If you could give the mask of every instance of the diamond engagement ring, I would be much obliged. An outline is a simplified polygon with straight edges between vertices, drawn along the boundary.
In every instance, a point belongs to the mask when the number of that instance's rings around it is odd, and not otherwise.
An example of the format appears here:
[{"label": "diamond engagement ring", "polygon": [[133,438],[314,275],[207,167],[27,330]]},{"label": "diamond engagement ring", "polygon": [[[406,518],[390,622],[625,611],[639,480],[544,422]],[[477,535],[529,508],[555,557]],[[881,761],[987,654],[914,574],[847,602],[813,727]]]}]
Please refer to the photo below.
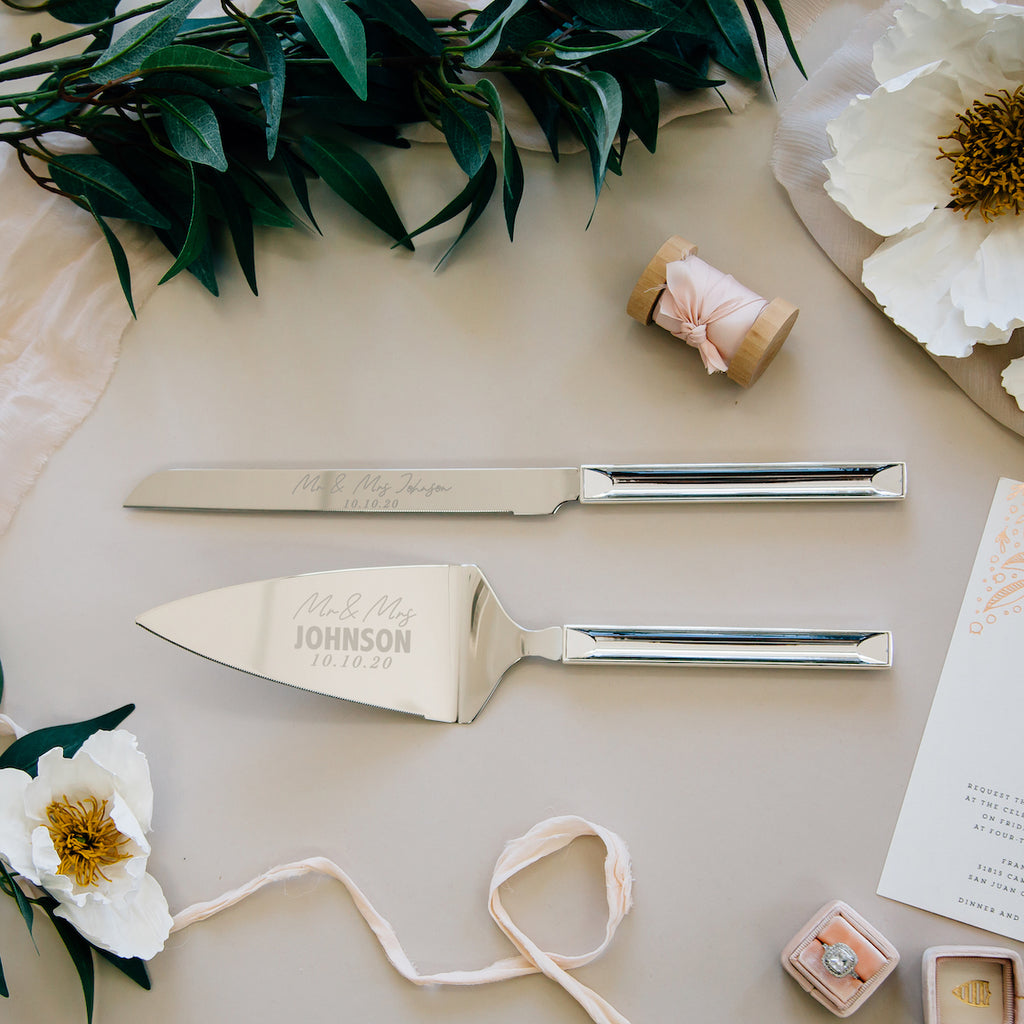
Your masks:
[{"label": "diamond engagement ring", "polygon": [[846,943],[838,942],[825,946],[822,955],[822,964],[829,973],[838,978],[842,978],[854,974],[858,961],[857,953]]}]

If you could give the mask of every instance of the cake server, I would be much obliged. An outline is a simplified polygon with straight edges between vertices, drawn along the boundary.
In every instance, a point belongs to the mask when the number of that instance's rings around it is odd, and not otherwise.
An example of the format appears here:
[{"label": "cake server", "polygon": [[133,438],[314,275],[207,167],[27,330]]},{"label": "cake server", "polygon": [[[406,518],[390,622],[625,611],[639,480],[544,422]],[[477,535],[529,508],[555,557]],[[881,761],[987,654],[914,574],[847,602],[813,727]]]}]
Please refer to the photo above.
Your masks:
[{"label": "cake server", "polygon": [[158,509],[240,511],[506,513],[525,515],[550,514],[570,500],[597,504],[635,502],[812,501],[846,499],[899,499],[905,495],[905,464],[898,462],[862,462],[854,463],[813,463],[717,464],[458,469],[179,468],[158,472],[144,479],[124,502],[126,507]]},{"label": "cake server", "polygon": [[239,670],[310,691],[446,722],[472,722],[509,668],[525,657],[538,657],[565,663],[834,668],[888,668],[891,664],[891,634],[881,631],[708,628],[680,629],[566,625],[537,630],[524,629],[509,617],[476,565],[424,565],[339,570],[241,584],[177,600],[144,613],[136,621],[146,629],[190,651]]}]

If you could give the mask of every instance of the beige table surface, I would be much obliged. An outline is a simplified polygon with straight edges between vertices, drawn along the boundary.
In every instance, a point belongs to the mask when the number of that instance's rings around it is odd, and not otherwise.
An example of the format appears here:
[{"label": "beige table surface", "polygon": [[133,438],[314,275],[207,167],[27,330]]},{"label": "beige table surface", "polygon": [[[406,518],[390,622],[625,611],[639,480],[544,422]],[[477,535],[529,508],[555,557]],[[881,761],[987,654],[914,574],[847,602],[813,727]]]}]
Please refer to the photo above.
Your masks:
[{"label": "beige table surface", "polygon": [[[129,726],[150,758],[156,792],[153,870],[175,910],[233,887],[273,864],[315,854],[337,860],[379,906],[423,971],[482,965],[510,950],[486,914],[486,886],[501,845],[551,814],[579,813],[620,833],[634,856],[635,906],[606,955],[578,973],[635,1023],[833,1020],[779,968],[779,949],[822,902],[841,897],[862,912],[902,950],[900,969],[857,1015],[860,1023],[920,1021],[920,953],[930,944],[1005,940],[876,896],[874,892],[997,477],[1024,476],[1024,445],[968,401],[931,360],[873,309],[815,247],[767,168],[778,107],[766,97],[740,115],[700,115],[666,129],[655,158],[633,147],[624,178],[610,180],[592,225],[586,159],[525,156],[527,187],[516,243],[509,245],[496,207],[443,272],[432,270],[448,236],[398,254],[327,197],[318,207],[324,238],[294,232],[261,238],[259,301],[230,273],[219,302],[184,277],[159,291],[127,334],[120,365],[95,411],[51,461],[0,542],[0,651],[7,679],[3,710],[28,728],[84,718],[134,700]],[[331,568],[426,562],[477,562],[511,613],[528,627],[580,621],[644,624],[864,626],[894,630],[897,664],[888,674],[570,667],[532,661],[516,667],[472,726],[434,724],[273,685],[189,655],[134,626],[135,615],[169,599],[236,582]],[[553,518],[244,516],[129,512],[120,502],[145,473],[171,465],[566,465],[570,463],[865,459],[906,459],[911,490],[905,503],[824,507],[565,508]],[[395,975],[341,888],[326,880],[280,886],[180,935],[151,963],[152,992],[142,992],[103,965],[98,970],[96,1024],[246,1021],[507,1024],[586,1021],[585,1013],[556,986],[538,976],[479,989],[418,989]],[[699,243],[702,257],[766,296],[784,295],[803,308],[789,343],[753,390],[705,376],[695,353],[623,314],[630,287],[651,254],[673,232]],[[585,840],[516,883],[505,900],[520,924],[548,949],[577,953],[598,944],[605,918],[598,843]],[[0,905],[0,947],[13,995],[0,1017],[16,1024],[84,1020],[76,975],[41,921],[37,957],[11,905]],[[385,161],[408,222],[434,211],[456,183],[441,149],[422,148]],[[853,5],[831,9],[802,46],[809,66],[821,63],[859,14]],[[782,100],[800,84],[789,67],[777,76]]]}]

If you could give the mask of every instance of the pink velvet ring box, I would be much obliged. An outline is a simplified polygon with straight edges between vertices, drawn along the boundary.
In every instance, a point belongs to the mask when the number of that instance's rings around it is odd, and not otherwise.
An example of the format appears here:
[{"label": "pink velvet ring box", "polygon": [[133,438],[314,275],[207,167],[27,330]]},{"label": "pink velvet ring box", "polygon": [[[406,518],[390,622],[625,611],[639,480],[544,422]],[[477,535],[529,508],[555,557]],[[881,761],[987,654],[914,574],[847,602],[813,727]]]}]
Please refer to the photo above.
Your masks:
[{"label": "pink velvet ring box", "polygon": [[924,1013],[926,1024],[1024,1024],[1024,974],[1021,956],[1013,950],[999,947],[975,946],[939,946],[926,949],[922,962]]},{"label": "pink velvet ring box", "polygon": [[[898,951],[858,913],[842,901],[835,900],[822,907],[794,937],[782,952],[782,965],[810,995],[837,1016],[844,1017],[854,1013],[895,968],[899,961]],[[825,966],[826,949],[833,946],[830,952],[834,965],[841,967],[845,959],[850,973],[840,978]],[[854,955],[857,963],[850,969]]]}]

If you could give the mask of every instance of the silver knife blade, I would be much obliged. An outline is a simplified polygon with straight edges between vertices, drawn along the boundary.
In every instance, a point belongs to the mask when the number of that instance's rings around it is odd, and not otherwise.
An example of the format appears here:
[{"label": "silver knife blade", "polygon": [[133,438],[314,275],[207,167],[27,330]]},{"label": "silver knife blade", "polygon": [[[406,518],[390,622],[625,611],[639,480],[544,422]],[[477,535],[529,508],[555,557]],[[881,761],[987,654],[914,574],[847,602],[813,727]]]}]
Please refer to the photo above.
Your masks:
[{"label": "silver knife blade", "polygon": [[125,507],[198,511],[401,512],[552,514],[563,502],[610,503],[708,501],[808,501],[844,499],[897,499],[905,495],[905,465],[901,462],[799,463],[662,465],[455,469],[347,469],[183,468],[160,471],[144,479],[125,500]]}]

